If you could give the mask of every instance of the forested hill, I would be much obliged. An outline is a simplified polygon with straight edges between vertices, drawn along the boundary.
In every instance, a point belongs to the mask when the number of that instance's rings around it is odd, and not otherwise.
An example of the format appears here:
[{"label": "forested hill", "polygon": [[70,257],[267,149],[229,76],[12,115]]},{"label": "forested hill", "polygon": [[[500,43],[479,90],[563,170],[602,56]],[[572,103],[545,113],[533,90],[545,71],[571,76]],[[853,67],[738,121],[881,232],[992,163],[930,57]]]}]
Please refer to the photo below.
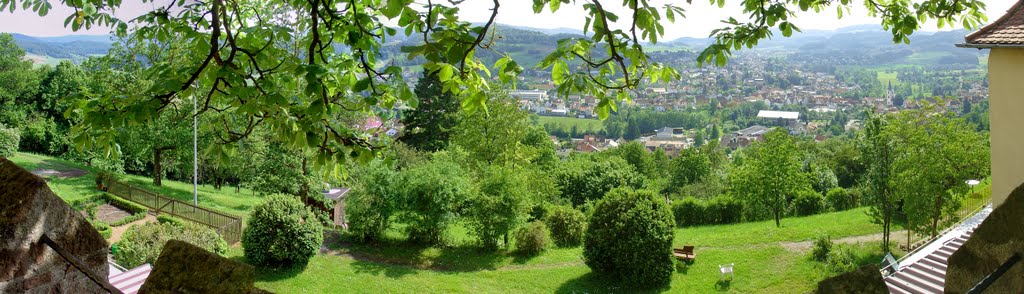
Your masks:
[{"label": "forested hill", "polygon": [[16,44],[22,48],[26,53],[40,57],[33,60],[40,63],[46,60],[46,57],[53,59],[66,59],[78,62],[92,55],[105,55],[111,47],[112,41],[108,35],[73,35],[54,37],[36,37],[19,34],[12,34]]},{"label": "forested hill", "polygon": [[[828,58],[843,57],[847,59],[879,64],[912,64],[921,65],[967,63],[975,62],[981,52],[957,48],[953,44],[963,42],[963,37],[969,32],[965,30],[929,33],[919,32],[911,36],[909,45],[891,43],[891,34],[874,25],[862,25],[843,28],[831,31],[813,30],[808,29],[789,38],[783,38],[778,32],[773,39],[762,41],[757,48],[788,51],[809,58]],[[578,31],[567,29],[540,29],[503,25],[499,25],[491,50],[481,50],[476,54],[487,63],[497,60],[504,53],[508,53],[521,65],[528,69],[533,67],[545,56],[554,50],[559,39],[581,36]],[[63,59],[79,62],[89,56],[106,54],[113,42],[108,35],[73,35],[57,37],[35,37],[12,33],[16,42],[38,63],[45,63]],[[418,35],[408,37],[400,35],[391,38],[382,53],[402,66],[416,66],[422,64],[423,60],[408,60],[399,48],[418,44],[422,41]],[[713,41],[706,38],[680,38],[675,40],[658,44],[657,49],[686,49],[699,51]]]}]

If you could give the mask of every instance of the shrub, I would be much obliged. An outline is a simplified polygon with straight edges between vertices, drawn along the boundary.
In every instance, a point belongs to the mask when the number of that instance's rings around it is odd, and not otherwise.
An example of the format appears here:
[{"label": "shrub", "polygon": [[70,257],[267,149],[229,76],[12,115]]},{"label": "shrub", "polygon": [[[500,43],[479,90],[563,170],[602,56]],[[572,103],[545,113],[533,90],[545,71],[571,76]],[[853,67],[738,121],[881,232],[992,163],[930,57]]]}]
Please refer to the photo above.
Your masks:
[{"label": "shrub", "polygon": [[517,231],[515,235],[516,247],[516,251],[523,254],[534,255],[541,253],[547,248],[549,243],[548,236],[549,232],[543,222],[531,222]]},{"label": "shrub", "polygon": [[144,213],[135,213],[110,223],[110,226],[120,226],[143,219],[144,218],[146,214]]},{"label": "shrub", "polygon": [[134,226],[123,235],[121,240],[115,244],[117,249],[114,256],[117,263],[128,268],[133,268],[146,263],[155,264],[163,247],[167,241],[172,239],[184,241],[214,253],[222,255],[227,253],[228,245],[214,230],[201,225],[188,223],[181,226],[155,223],[148,223],[140,226]]},{"label": "shrub", "polygon": [[615,189],[611,191],[597,205],[593,214],[590,218],[585,237],[584,248],[584,258],[586,263],[595,273],[620,279],[626,286],[637,287],[657,287],[665,285],[670,281],[674,266],[671,252],[672,248],[674,220],[672,212],[662,197],[653,192],[645,190]]},{"label": "shrub", "polygon": [[498,248],[500,238],[504,235],[507,243],[509,232],[526,221],[530,209],[529,196],[523,188],[526,180],[519,174],[507,168],[501,167],[491,167],[480,184],[480,191],[470,202],[466,208],[468,215],[469,227],[485,248],[494,249]]},{"label": "shrub", "polygon": [[159,223],[164,224],[169,224],[177,226],[184,226],[185,222],[184,220],[171,216],[164,214],[159,214],[156,218]]},{"label": "shrub", "polygon": [[111,205],[127,211],[131,213],[144,213],[148,212],[148,208],[146,207],[131,201],[129,201],[115,195],[108,193],[101,193],[102,197]]},{"label": "shrub", "polygon": [[346,203],[345,211],[349,231],[353,236],[362,241],[380,240],[391,225],[391,217],[395,212],[402,180],[394,170],[380,162],[375,162],[366,166],[365,170],[357,173],[356,183],[345,199]]},{"label": "shrub", "polygon": [[856,260],[853,252],[845,246],[837,245],[828,253],[827,262],[834,272],[846,272],[853,271],[857,266]]},{"label": "shrub", "polygon": [[608,191],[618,187],[625,187],[640,188],[643,183],[643,176],[636,172],[630,164],[618,156],[605,156],[577,155],[565,161],[552,171],[554,178],[560,189],[562,197],[572,202],[574,206],[584,205],[588,201],[595,201],[601,199]]},{"label": "shrub", "polygon": [[7,128],[0,123],[0,157],[11,157],[15,155],[18,150],[20,139],[20,131],[16,128]]},{"label": "shrub", "polygon": [[258,265],[271,266],[287,266],[298,263],[305,263],[319,250],[323,240],[323,228],[310,209],[294,196],[275,195],[267,198],[261,203],[255,206],[250,214],[241,240],[246,258]]},{"label": "shrub", "polygon": [[86,216],[88,220],[95,220],[98,209],[99,202],[88,202],[83,205],[83,211],[86,212]]},{"label": "shrub", "polygon": [[94,229],[96,229],[101,235],[104,239],[109,239],[112,235],[112,229],[110,225],[102,221],[96,220],[92,220],[94,221],[90,221],[90,222]]},{"label": "shrub", "polygon": [[825,197],[825,199],[830,209],[837,211],[841,211],[857,207],[856,200],[853,193],[849,190],[840,187],[829,190]]},{"label": "shrub", "polygon": [[824,198],[818,193],[812,190],[806,190],[799,192],[792,202],[792,211],[794,215],[801,216],[813,215],[824,211]]},{"label": "shrub", "polygon": [[838,180],[834,172],[829,167],[815,164],[811,168],[811,172],[810,172],[812,188],[819,193],[823,194],[837,187],[838,187]]},{"label": "shrub", "polygon": [[711,216],[708,218],[714,218],[714,224],[725,224],[738,223],[742,221],[744,210],[744,203],[741,201],[730,196],[720,195],[707,202],[706,213]]},{"label": "shrub", "polygon": [[816,238],[812,249],[812,258],[817,261],[826,261],[833,247],[833,243],[828,235],[823,235]]},{"label": "shrub", "polygon": [[586,228],[586,216],[580,211],[568,206],[556,206],[551,209],[545,222],[550,230],[551,236],[555,244],[560,247],[576,247],[582,244],[584,235]]},{"label": "shrub", "polygon": [[676,224],[677,225],[683,227],[693,226],[705,224],[706,210],[706,203],[702,200],[697,199],[693,197],[686,197],[681,200],[675,201],[672,205],[672,210]]},{"label": "shrub", "polygon": [[401,202],[405,209],[401,220],[408,224],[409,239],[414,242],[429,244],[439,244],[443,243],[442,237],[449,226],[457,220],[459,215],[459,210],[472,194],[472,187],[462,168],[453,161],[435,158],[431,162],[410,168],[403,171],[404,184]]}]

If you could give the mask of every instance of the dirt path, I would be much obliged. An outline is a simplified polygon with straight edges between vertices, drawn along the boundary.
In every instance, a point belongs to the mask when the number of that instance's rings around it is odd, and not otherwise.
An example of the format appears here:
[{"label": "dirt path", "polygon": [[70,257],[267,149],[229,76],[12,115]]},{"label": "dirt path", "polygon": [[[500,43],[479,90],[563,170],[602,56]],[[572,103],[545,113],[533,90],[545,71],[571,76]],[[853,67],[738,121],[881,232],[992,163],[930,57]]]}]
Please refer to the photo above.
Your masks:
[{"label": "dirt path", "polygon": [[143,219],[139,220],[120,226],[116,227],[112,227],[112,232],[111,236],[107,241],[112,244],[120,240],[123,234],[133,225],[139,225],[150,222],[157,222],[156,217],[148,213],[147,213]]},{"label": "dirt path", "polygon": [[104,204],[97,206],[96,218],[109,224],[110,223],[115,222],[124,218],[130,216],[130,213],[109,204]]},{"label": "dirt path", "polygon": [[[883,233],[877,233],[877,234],[843,237],[845,238],[832,239],[833,243],[840,244],[853,244],[869,242],[880,241],[883,239]],[[799,252],[809,251],[813,246],[814,240],[807,240],[809,241],[793,242],[780,242],[779,244],[790,251]],[[906,235],[906,230],[901,230],[890,232],[890,237]]]}]

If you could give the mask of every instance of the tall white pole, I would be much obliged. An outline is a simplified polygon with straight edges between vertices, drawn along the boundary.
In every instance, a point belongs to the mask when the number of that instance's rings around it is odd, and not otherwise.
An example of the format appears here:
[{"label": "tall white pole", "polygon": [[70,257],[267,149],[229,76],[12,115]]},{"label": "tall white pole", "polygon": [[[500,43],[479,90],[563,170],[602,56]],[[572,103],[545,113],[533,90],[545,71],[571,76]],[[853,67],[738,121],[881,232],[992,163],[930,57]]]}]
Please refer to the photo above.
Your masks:
[{"label": "tall white pole", "polygon": [[[193,92],[193,129],[194,141],[193,156],[194,162],[193,179],[194,205],[198,207],[197,177],[198,179],[197,153],[197,108],[196,97]],[[197,86],[194,90],[198,90]]]}]

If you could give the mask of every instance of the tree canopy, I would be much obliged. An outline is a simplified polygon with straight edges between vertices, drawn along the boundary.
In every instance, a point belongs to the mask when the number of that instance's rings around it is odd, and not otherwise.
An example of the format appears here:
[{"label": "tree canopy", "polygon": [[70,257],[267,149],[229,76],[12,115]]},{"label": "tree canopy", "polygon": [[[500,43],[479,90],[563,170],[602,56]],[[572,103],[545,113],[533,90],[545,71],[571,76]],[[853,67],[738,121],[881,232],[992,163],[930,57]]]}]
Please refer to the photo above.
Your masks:
[{"label": "tree canopy", "polygon": [[[422,39],[422,43],[401,49],[410,58],[423,57],[425,70],[437,73],[444,90],[460,98],[465,111],[485,110],[492,77],[503,83],[512,83],[523,68],[507,54],[492,64],[484,64],[476,55],[479,50],[489,50],[495,39],[495,21],[503,2],[494,0],[487,22],[475,25],[463,20],[458,1],[357,0],[263,1],[243,0],[173,1],[128,21],[113,17],[122,0],[61,0],[59,4],[72,8],[63,25],[75,30],[109,26],[119,36],[167,50],[172,58],[152,60],[144,75],[156,82],[141,91],[85,95],[87,102],[77,104],[82,118],[75,130],[75,143],[84,148],[111,147],[117,126],[148,122],[184,96],[200,100],[200,115],[212,115],[223,121],[208,152],[216,157],[227,158],[236,142],[250,135],[257,126],[268,126],[289,147],[315,150],[314,164],[338,172],[352,156],[365,161],[377,154],[383,143],[365,137],[343,118],[374,112],[378,107],[391,108],[399,101],[415,107],[418,99],[403,78],[402,68],[381,57],[382,45],[399,34]],[[666,30],[664,24],[686,16],[684,8],[670,3],[658,8],[643,0],[628,0],[613,4],[590,0],[582,3],[587,19],[581,26],[586,36],[560,39],[556,50],[542,60],[540,67],[549,69],[559,94],[579,93],[594,96],[600,99],[596,112],[603,119],[640,84],[681,78],[675,69],[649,60],[645,45],[657,43]],[[909,42],[908,36],[932,18],[941,26],[959,24],[972,28],[985,21],[982,0],[881,1],[877,0],[795,0],[777,1],[739,0],[748,19],[727,19],[712,34],[716,41],[701,52],[697,61],[723,66],[733,51],[752,46],[778,32],[787,37],[801,30],[791,22],[799,11],[823,12],[834,8],[840,18],[858,3],[867,7],[869,16],[877,17],[896,42]],[[0,0],[0,11],[30,10],[44,16],[54,7],[51,1]],[[516,0],[514,5],[531,5],[536,14],[546,9],[554,13],[570,0],[535,0],[530,3]],[[727,0],[711,0],[723,8]],[[623,18],[611,11],[628,11]]]}]

